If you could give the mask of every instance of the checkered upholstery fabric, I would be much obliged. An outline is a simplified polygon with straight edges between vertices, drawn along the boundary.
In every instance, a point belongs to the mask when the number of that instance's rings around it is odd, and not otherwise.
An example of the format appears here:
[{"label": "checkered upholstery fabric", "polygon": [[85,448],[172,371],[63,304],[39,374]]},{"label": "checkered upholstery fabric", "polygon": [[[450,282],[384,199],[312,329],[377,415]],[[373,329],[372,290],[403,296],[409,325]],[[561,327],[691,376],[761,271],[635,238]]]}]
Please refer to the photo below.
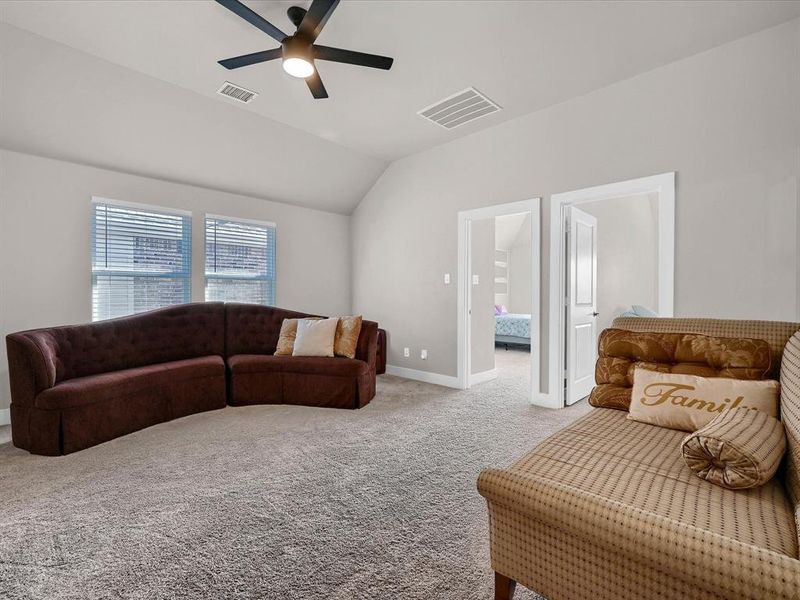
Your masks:
[{"label": "checkered upholstery fabric", "polygon": [[783,350],[789,338],[800,329],[800,323],[771,321],[745,320],[704,319],[694,318],[648,318],[618,317],[613,322],[613,327],[630,331],[674,333],[693,333],[718,337],[760,339],[768,342],[772,351],[773,378],[777,379]]},{"label": "checkered upholstery fabric", "polygon": [[792,502],[797,526],[798,540],[800,544],[800,331],[789,340],[783,355],[783,363],[781,371],[781,419],[787,436],[787,449],[782,476]]},{"label": "checkered upholstery fabric", "polygon": [[571,489],[668,519],[797,558],[798,549],[791,504],[779,480],[773,479],[764,486],[747,490],[729,490],[702,480],[687,467],[682,457],[681,444],[687,433],[628,420],[625,413],[610,409],[596,409],[539,445],[509,468],[510,472],[556,482]]},{"label": "checkered upholstery fabric", "polygon": [[[686,434],[626,420],[625,413],[599,408],[550,438],[508,468],[483,470],[478,481],[478,490],[488,500],[492,568],[553,600],[698,599],[800,599],[800,565],[796,524],[800,514],[800,332],[787,347],[782,376],[782,415],[789,446],[782,473],[762,487],[745,490],[727,490],[697,478],[683,462],[679,445]],[[783,345],[800,324],[694,319],[636,319],[616,319],[614,326],[639,331],[689,332],[722,337],[744,337],[767,340],[779,365]]]}]

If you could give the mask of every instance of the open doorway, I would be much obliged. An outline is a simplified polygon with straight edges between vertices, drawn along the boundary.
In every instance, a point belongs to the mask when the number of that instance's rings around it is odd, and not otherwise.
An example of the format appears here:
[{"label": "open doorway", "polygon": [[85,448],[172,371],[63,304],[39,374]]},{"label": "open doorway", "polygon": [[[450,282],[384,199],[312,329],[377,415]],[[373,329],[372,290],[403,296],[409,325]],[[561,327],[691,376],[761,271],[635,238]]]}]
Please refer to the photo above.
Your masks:
[{"label": "open doorway", "polygon": [[[489,310],[494,319],[491,324],[495,369],[498,378],[509,387],[530,387],[530,371],[527,367],[531,360],[531,341],[530,336],[532,283],[531,278],[532,237],[530,223],[530,213],[519,213],[494,217],[493,274],[493,305]],[[473,296],[476,289],[473,285]]]},{"label": "open doorway", "polygon": [[524,201],[459,212],[458,365],[459,385],[465,389],[489,380],[498,379],[511,390],[521,391],[533,402],[539,391],[539,283],[540,244],[539,199]]},{"label": "open doorway", "polygon": [[673,316],[674,276],[674,173],[659,175],[554,195],[551,219],[551,273],[558,274],[550,280],[550,323],[555,325],[550,331],[551,364],[550,381],[562,381],[563,385],[556,385],[556,400],[559,406],[572,404],[588,396],[594,384],[594,367],[597,356],[597,339],[600,332],[610,326],[616,316]]}]

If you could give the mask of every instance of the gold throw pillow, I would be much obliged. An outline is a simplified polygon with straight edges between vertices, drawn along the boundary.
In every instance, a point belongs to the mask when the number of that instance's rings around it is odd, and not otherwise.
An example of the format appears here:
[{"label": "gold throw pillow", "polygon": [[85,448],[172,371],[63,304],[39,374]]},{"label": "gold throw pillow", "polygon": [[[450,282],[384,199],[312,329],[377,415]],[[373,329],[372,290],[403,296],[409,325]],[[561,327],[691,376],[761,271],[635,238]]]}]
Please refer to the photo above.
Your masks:
[{"label": "gold throw pillow", "polygon": [[349,358],[355,358],[359,336],[362,324],[362,315],[352,316],[340,317],[335,336],[334,347],[334,351],[335,355]]},{"label": "gold throw pillow", "polygon": [[739,408],[723,412],[704,427],[685,438],[681,446],[684,461],[699,477],[722,487],[730,489],[742,489],[760,486],[768,482],[777,471],[786,448],[786,436],[781,422],[759,410]]},{"label": "gold throw pillow", "polygon": [[717,377],[704,377],[653,371],[636,367],[628,418],[634,420],[668,428],[693,432],[708,424],[720,413],[740,407],[760,410],[773,417],[777,416],[779,383],[773,380],[750,381]]}]

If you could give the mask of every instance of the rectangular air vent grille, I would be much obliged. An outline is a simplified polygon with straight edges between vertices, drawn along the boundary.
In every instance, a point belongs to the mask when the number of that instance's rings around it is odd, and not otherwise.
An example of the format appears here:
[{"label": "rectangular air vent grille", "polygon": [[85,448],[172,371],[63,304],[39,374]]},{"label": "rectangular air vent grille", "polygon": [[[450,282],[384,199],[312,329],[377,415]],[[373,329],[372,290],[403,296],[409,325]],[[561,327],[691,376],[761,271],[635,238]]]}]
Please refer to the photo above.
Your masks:
[{"label": "rectangular air vent grille", "polygon": [[470,87],[419,111],[419,115],[446,129],[451,129],[467,123],[479,118],[501,110],[500,106],[475,89]]},{"label": "rectangular air vent grille", "polygon": [[227,81],[220,87],[217,93],[243,103],[248,103],[257,97],[257,93],[246,89]]}]

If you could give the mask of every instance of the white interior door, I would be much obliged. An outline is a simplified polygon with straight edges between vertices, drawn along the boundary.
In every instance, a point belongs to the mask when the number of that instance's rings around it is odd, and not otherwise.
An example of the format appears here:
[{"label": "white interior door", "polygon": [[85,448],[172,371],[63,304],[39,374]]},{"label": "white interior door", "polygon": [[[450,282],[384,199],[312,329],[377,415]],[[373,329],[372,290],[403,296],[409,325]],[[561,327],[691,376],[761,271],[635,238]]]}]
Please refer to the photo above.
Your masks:
[{"label": "white interior door", "polygon": [[594,385],[594,374],[597,346],[597,222],[596,218],[570,205],[567,210],[568,231],[566,247],[568,259],[566,317],[566,404],[572,404],[589,395]]}]

